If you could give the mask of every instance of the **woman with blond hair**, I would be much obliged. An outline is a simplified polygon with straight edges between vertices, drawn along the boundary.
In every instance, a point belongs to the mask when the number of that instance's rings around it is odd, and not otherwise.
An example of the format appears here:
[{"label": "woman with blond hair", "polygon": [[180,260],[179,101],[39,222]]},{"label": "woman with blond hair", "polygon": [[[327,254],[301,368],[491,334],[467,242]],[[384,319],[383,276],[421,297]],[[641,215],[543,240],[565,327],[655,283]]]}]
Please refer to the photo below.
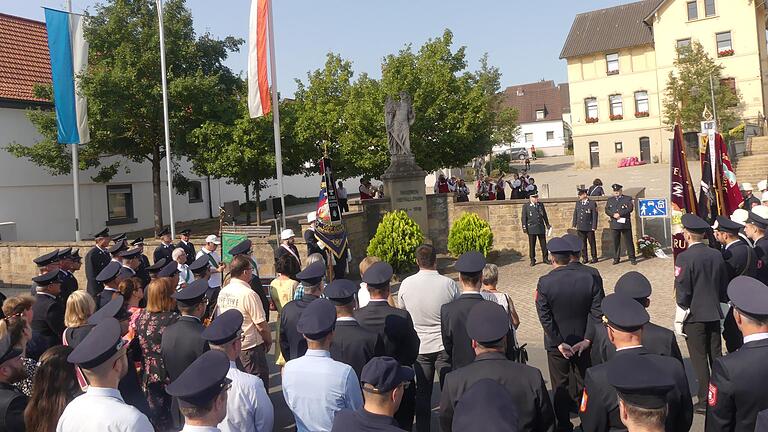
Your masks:
[{"label": "woman with blond hair", "polygon": [[95,302],[91,296],[83,290],[79,290],[72,293],[69,297],[67,301],[64,321],[66,328],[63,334],[63,344],[74,347],[81,342],[92,328],[88,323],[88,318],[95,312],[96,306]]},{"label": "woman with blond hair", "polygon": [[30,324],[33,317],[32,307],[35,301],[35,297],[25,294],[20,295],[8,298],[3,302],[2,309],[5,316],[0,322],[0,338],[10,335],[11,344],[16,348],[22,351],[21,359],[27,376],[27,378],[13,385],[25,394],[30,397],[32,390],[32,380],[35,374],[37,367],[37,362],[33,359],[26,357],[26,347],[32,335]]},{"label": "woman with blond hair", "polygon": [[50,432],[55,430],[58,421],[66,405],[81,393],[80,389],[75,378],[75,366],[67,361],[68,355],[72,352],[73,348],[66,346],[55,346],[45,351],[41,356],[35,377],[31,396],[24,413],[26,432]]},{"label": "woman with blond hair", "polygon": [[294,298],[295,292],[298,286],[299,282],[294,279],[299,270],[299,266],[294,258],[287,254],[282,256],[277,260],[275,269],[278,276],[270,284],[270,295],[273,302],[278,313],[276,320],[276,333],[277,337],[275,343],[277,354],[276,365],[283,366],[286,362],[279,347],[280,347],[280,314],[282,314],[283,307]]},{"label": "woman with blond hair", "polygon": [[169,383],[161,353],[161,347],[162,335],[166,328],[178,320],[180,316],[175,312],[176,306],[175,300],[171,297],[176,291],[176,287],[172,280],[164,277],[151,281],[146,290],[147,305],[145,309],[139,312],[132,329],[138,340],[142,355],[142,373],[141,377],[142,387],[149,403],[150,413],[149,418],[156,430],[164,431],[170,430],[173,425],[170,413],[171,409],[171,399],[164,389]]}]

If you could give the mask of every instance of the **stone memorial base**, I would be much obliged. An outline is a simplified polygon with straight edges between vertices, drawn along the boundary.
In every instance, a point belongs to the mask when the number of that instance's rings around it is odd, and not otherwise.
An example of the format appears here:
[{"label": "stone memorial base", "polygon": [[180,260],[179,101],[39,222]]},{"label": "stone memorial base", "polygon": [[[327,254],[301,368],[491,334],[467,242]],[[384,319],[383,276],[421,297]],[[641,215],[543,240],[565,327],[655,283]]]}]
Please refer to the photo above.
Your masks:
[{"label": "stone memorial base", "polygon": [[429,237],[428,211],[424,180],[427,173],[416,164],[414,156],[410,155],[393,155],[389,167],[381,177],[384,185],[384,192],[385,198],[390,200],[392,210],[404,210],[420,227],[425,237]]}]

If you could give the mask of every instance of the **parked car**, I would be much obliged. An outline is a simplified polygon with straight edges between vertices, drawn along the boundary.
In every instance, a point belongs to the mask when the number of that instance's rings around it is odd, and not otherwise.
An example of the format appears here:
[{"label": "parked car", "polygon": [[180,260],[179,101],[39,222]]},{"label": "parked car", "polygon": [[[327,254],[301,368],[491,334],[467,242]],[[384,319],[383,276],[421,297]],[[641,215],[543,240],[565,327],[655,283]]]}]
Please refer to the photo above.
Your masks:
[{"label": "parked car", "polygon": [[510,152],[509,153],[511,157],[512,160],[523,160],[527,157],[529,156],[528,150],[527,149],[522,147],[517,147],[519,148],[512,148]]}]

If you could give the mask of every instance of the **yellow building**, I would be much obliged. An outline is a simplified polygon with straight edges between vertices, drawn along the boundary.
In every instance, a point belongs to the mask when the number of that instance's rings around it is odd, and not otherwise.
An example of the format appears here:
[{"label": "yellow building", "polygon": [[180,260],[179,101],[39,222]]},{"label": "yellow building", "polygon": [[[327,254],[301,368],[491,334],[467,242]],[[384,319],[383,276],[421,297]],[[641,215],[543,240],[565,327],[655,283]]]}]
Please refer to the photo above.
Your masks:
[{"label": "yellow building", "polygon": [[621,158],[636,157],[649,163],[668,163],[671,133],[663,123],[663,95],[669,73],[674,70],[677,47],[696,41],[724,67],[722,84],[734,86],[742,98],[741,115],[746,120],[763,118],[768,100],[768,59],[766,40],[766,1],[742,0],[644,0],[615,7],[580,14],[576,16],[560,57],[567,60],[570,92],[575,163],[577,167],[615,166]]}]

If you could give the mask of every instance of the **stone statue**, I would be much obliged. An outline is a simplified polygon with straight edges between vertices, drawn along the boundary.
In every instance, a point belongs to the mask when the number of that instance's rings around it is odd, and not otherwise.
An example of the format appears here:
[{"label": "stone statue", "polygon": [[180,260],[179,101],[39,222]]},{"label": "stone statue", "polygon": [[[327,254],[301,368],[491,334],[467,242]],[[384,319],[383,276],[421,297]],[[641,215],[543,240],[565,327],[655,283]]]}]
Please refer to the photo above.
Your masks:
[{"label": "stone statue", "polygon": [[385,123],[387,134],[389,150],[391,155],[411,155],[410,142],[410,126],[415,122],[415,117],[410,96],[405,92],[400,92],[400,100],[396,101],[390,97],[387,98],[385,106]]}]

